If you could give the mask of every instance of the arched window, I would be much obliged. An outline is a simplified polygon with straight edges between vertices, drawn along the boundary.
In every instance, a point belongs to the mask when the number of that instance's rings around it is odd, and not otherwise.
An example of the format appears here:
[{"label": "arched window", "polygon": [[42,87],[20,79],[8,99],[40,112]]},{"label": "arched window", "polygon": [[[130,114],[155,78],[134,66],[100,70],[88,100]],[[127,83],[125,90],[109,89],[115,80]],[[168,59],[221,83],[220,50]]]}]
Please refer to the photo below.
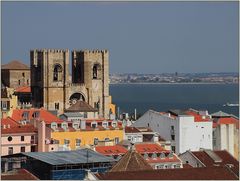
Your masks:
[{"label": "arched window", "polygon": [[53,80],[56,81],[62,81],[62,69],[61,65],[57,64],[55,65],[54,65]]},{"label": "arched window", "polygon": [[165,154],[163,153],[161,153],[160,156],[161,159],[164,159],[165,158]]},{"label": "arched window", "polygon": [[100,64],[94,64],[93,67],[93,79],[100,79],[101,77],[100,76],[100,72],[101,68]]}]

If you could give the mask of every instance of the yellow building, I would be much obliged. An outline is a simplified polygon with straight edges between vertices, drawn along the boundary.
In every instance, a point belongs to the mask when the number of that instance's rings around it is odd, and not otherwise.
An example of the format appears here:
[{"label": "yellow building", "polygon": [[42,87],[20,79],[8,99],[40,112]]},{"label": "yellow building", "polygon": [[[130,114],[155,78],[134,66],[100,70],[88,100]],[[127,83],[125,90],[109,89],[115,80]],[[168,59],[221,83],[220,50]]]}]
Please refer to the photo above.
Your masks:
[{"label": "yellow building", "polygon": [[59,141],[59,146],[66,147],[72,150],[76,149],[81,146],[105,145],[106,146],[114,145],[123,140],[124,135],[124,131],[121,122],[114,121],[110,120],[87,120],[85,121],[81,121],[81,123],[75,122],[72,123],[72,125],[68,125],[68,123],[64,122],[60,125],[58,125],[54,123],[51,124],[51,139]]},{"label": "yellow building", "polygon": [[116,105],[112,103],[112,96],[110,96],[110,98],[109,111],[110,115],[114,115],[114,119],[116,115]]},{"label": "yellow building", "polygon": [[12,115],[13,110],[17,108],[18,104],[18,99],[16,95],[14,94],[14,90],[15,89],[11,88],[5,87],[7,88],[2,88],[1,91],[1,117],[4,118],[9,116],[10,118]]}]

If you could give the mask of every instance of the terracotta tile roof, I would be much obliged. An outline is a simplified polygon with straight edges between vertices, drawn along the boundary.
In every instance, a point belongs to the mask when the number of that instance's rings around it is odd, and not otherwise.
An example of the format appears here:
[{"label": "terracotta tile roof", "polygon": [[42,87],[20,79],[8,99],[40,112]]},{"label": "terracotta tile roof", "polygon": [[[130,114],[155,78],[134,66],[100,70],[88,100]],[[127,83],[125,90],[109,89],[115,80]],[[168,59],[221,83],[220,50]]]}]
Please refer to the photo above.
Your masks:
[{"label": "terracotta tile roof", "polygon": [[114,172],[100,173],[96,174],[97,178],[101,180],[238,180],[238,177],[227,168],[225,167],[211,167],[209,168],[203,167],[199,168],[195,168],[177,169],[165,169],[141,171],[132,171]]},{"label": "terracotta tile roof", "polygon": [[3,134],[11,134],[26,133],[35,133],[37,132],[37,128],[36,128],[32,125],[18,125],[20,126],[16,126],[8,128],[3,129],[2,127],[1,132]]},{"label": "terracotta tile roof", "polygon": [[16,60],[14,60],[6,64],[2,65],[2,67],[0,68],[4,69],[19,70],[29,70],[30,69],[29,66],[28,66],[24,64],[20,61]]},{"label": "terracotta tile roof", "polygon": [[193,111],[186,111],[185,113],[188,115],[194,116],[194,121],[197,122],[208,122],[212,120],[207,116],[206,115],[204,119],[203,116]]},{"label": "terracotta tile roof", "polygon": [[181,163],[181,160],[175,155],[174,154],[173,158],[170,158],[166,157],[162,159],[163,158],[158,158],[160,157],[153,159],[155,158],[149,158],[145,160],[149,163],[161,163],[172,162],[176,162]]},{"label": "terracotta tile roof", "polygon": [[140,133],[140,132],[137,128],[133,127],[125,127],[125,133]]},{"label": "terracotta tile roof", "polygon": [[1,120],[1,124],[2,128],[4,124],[5,125],[7,126],[10,125],[10,127],[19,126],[20,124],[11,118],[9,117],[5,118],[2,118]]},{"label": "terracotta tile roof", "polygon": [[240,121],[232,117],[223,117],[221,118],[214,119],[214,123],[221,124],[238,124],[236,123]]},{"label": "terracotta tile roof", "polygon": [[169,151],[164,149],[164,148],[159,145],[155,143],[138,143],[140,144],[136,144],[134,145],[137,152],[142,154],[143,153],[158,153],[165,152],[169,152]]},{"label": "terracotta tile roof", "polygon": [[89,105],[87,102],[78,100],[75,104],[72,104],[69,108],[64,111],[68,112],[97,112],[98,110]]},{"label": "terracotta tile roof", "polygon": [[121,155],[125,154],[128,150],[122,146],[118,145],[114,145],[116,146],[98,146],[95,148],[97,152],[101,153],[102,154],[108,156],[117,155]]},{"label": "terracotta tile roof", "polygon": [[216,164],[220,165],[221,166],[225,166],[227,164],[232,164],[236,167],[238,167],[239,163],[231,154],[224,150],[220,150],[222,151],[212,151],[221,159],[223,160],[220,162],[215,163],[213,159],[204,151],[192,151],[192,154],[198,158],[206,167],[210,167],[215,165]]},{"label": "terracotta tile roof", "polygon": [[[48,111],[42,108],[40,109],[17,109],[13,110],[12,116],[12,120],[13,119],[17,121],[19,121],[24,120],[23,115],[24,112],[28,113],[28,118],[27,118],[28,120],[35,119],[42,120],[47,124],[51,124],[52,122],[56,122],[58,124],[62,123],[64,121],[60,119],[59,118]],[[39,116],[36,118],[34,118],[34,113],[39,113]]]},{"label": "terracotta tile roof", "polygon": [[24,93],[31,93],[31,87],[29,86],[21,86],[23,87],[18,87],[15,91],[15,92]]},{"label": "terracotta tile roof", "polygon": [[7,174],[2,173],[1,175],[1,179],[4,180],[39,180],[36,176],[32,174],[28,171],[24,169],[20,169],[16,171],[11,173],[5,173]]},{"label": "terracotta tile roof", "polygon": [[109,172],[129,171],[144,170],[152,170],[153,168],[145,161],[143,157],[134,150],[129,150],[113,167]]}]

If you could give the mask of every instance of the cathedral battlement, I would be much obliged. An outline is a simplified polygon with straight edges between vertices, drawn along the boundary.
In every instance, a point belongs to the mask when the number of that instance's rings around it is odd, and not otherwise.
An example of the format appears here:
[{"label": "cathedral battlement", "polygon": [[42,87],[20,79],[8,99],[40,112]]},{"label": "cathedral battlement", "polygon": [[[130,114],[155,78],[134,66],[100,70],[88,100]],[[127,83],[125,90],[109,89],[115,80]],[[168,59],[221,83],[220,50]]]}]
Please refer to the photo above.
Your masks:
[{"label": "cathedral battlement", "polygon": [[103,53],[108,53],[108,50],[106,49],[102,50],[96,49],[91,50],[87,49],[82,49],[84,50],[74,50],[71,52],[76,52],[90,54]]},{"label": "cathedral battlement", "polygon": [[69,52],[69,50],[67,49],[34,49],[29,51],[34,52],[44,52],[57,53]]}]

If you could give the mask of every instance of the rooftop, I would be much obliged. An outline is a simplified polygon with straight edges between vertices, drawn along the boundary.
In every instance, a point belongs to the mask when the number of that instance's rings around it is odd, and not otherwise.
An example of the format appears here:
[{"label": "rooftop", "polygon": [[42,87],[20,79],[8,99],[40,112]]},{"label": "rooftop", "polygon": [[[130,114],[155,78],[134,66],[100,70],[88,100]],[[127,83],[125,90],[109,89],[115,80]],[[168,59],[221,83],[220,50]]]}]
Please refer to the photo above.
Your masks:
[{"label": "rooftop", "polygon": [[56,122],[58,124],[62,123],[63,121],[56,116],[51,113],[43,108],[39,109],[31,108],[33,109],[17,109],[13,110],[12,116],[12,120],[13,119],[17,121],[26,120],[30,120],[35,119],[42,120],[47,124],[51,124],[52,122]]},{"label": "rooftop", "polygon": [[66,112],[63,114],[61,114],[66,116],[69,117],[83,117],[84,115],[78,112]]},{"label": "rooftop", "polygon": [[107,156],[112,155],[110,156],[115,155],[120,155],[125,154],[128,150],[122,146],[118,145],[114,145],[116,146],[98,146],[96,147],[96,151],[102,154]]},{"label": "rooftop", "polygon": [[28,66],[24,64],[20,61],[16,60],[14,60],[6,64],[2,65],[1,69],[2,68],[3,69],[18,70],[30,70],[29,66]]},{"label": "rooftop", "polygon": [[220,111],[214,113],[212,113],[211,116],[214,117],[231,117],[231,115],[227,113]]},{"label": "rooftop", "polygon": [[233,173],[226,167],[212,167],[210,168],[203,167],[199,168],[195,168],[175,169],[169,169],[149,170],[129,171],[119,172],[115,172],[99,173],[95,175],[101,180],[238,180],[238,177]]},{"label": "rooftop", "polygon": [[27,133],[33,133],[37,132],[37,129],[32,125],[22,125],[11,118],[9,117],[5,118],[2,118],[1,121],[1,133],[4,134]]},{"label": "rooftop", "polygon": [[26,133],[36,133],[37,131],[37,129],[32,125],[20,125],[18,126],[11,127],[9,128],[4,128],[6,129],[2,128],[1,131],[1,133],[4,134],[11,134]]},{"label": "rooftop", "polygon": [[140,133],[140,131],[135,127],[125,127],[125,133]]},{"label": "rooftop", "polygon": [[170,151],[166,150],[158,144],[154,143],[138,143],[140,144],[136,144],[134,145],[137,152],[142,154],[143,153],[157,153],[164,152],[168,152]]},{"label": "rooftop", "polygon": [[[212,155],[209,154],[207,149],[207,151],[192,151],[192,154],[200,160],[206,167],[211,166],[212,166],[217,163],[217,164],[221,164],[219,165],[223,166],[227,164],[232,164],[236,166],[240,165],[239,164],[239,162],[228,152],[226,150],[212,151],[208,150],[213,153],[212,154]],[[213,156],[216,155],[219,160],[218,162],[214,161],[215,157]]]},{"label": "rooftop", "polygon": [[72,104],[69,108],[64,111],[66,112],[95,112],[99,111],[88,104],[88,103],[84,101],[79,100],[74,104]]},{"label": "rooftop", "polygon": [[20,93],[31,93],[31,87],[29,86],[21,86],[23,87],[18,87],[15,91],[15,92]]},{"label": "rooftop", "polygon": [[40,180],[37,177],[26,170],[24,169],[19,169],[19,170],[8,172],[10,173],[1,173],[1,179],[4,180]]},{"label": "rooftop", "polygon": [[152,170],[153,168],[145,161],[143,157],[134,150],[131,149],[117,162],[109,172],[129,171],[146,170]]},{"label": "rooftop", "polygon": [[36,159],[49,164],[51,165],[78,164],[90,163],[109,162],[113,162],[115,161],[113,158],[105,156],[99,153],[92,151],[94,150],[89,149],[85,148],[87,149],[83,149],[72,151],[68,151],[48,152],[30,152],[20,153],[22,154]]}]

